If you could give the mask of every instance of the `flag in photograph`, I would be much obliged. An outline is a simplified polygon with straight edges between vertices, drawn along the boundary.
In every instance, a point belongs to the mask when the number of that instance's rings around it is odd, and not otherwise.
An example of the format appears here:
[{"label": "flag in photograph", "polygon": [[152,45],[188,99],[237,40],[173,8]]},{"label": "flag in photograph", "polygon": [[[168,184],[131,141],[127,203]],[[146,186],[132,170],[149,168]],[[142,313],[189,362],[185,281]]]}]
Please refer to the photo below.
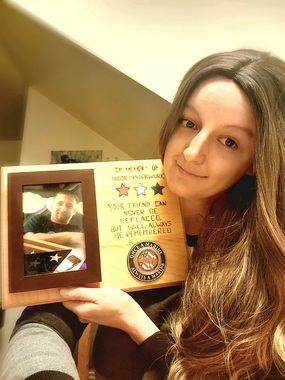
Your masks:
[{"label": "flag in photograph", "polygon": [[54,273],[59,265],[61,264],[71,251],[71,248],[66,250],[55,251],[47,252],[25,254],[25,276]]}]

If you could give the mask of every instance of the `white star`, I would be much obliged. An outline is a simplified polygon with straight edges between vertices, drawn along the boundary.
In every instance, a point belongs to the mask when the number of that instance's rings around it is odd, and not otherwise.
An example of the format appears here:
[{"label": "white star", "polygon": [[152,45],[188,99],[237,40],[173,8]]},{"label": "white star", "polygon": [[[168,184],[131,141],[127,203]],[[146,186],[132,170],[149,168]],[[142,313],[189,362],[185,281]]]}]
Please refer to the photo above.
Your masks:
[{"label": "white star", "polygon": [[50,262],[52,261],[54,261],[58,262],[61,257],[62,256],[58,256],[57,252],[53,257],[51,254],[50,259],[51,257]]},{"label": "white star", "polygon": [[145,192],[145,191],[147,187],[145,187],[141,184],[140,183],[138,187],[135,187],[136,192],[137,190],[137,195],[146,195]]}]

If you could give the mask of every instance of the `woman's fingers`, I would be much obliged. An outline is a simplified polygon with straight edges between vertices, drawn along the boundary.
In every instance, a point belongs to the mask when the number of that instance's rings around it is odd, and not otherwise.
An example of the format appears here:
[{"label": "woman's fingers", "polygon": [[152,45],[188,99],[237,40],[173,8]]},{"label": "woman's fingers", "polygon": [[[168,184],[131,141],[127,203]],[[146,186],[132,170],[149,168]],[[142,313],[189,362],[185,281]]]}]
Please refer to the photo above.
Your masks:
[{"label": "woman's fingers", "polygon": [[135,342],[140,343],[158,330],[155,324],[148,317],[143,310],[131,296],[118,288],[62,288],[59,293],[67,300],[62,303],[66,308],[74,312],[83,323],[89,322],[101,325],[104,325],[121,329],[128,333]]},{"label": "woman's fingers", "polygon": [[69,300],[79,301],[84,302],[91,302],[95,303],[99,301],[102,297],[102,289],[98,288],[87,288],[77,287],[75,288],[61,288],[60,291],[60,295],[65,298]]}]

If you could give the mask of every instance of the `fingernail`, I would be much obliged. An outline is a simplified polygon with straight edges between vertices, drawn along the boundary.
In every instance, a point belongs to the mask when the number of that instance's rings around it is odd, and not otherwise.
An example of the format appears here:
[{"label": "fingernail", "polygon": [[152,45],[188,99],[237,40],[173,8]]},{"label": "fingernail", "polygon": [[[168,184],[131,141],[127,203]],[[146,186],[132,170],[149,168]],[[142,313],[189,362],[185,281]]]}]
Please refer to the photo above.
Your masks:
[{"label": "fingernail", "polygon": [[68,289],[64,288],[61,288],[59,291],[61,296],[66,297],[68,297],[68,293],[69,293]]}]

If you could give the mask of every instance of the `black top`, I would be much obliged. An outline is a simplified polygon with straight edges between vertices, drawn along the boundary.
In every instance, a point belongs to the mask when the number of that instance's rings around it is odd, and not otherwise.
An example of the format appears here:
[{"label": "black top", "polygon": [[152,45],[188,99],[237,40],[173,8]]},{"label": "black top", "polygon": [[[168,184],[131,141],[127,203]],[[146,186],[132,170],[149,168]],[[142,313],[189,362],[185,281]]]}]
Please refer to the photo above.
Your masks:
[{"label": "black top", "polygon": [[45,215],[39,214],[33,216],[24,223],[24,233],[30,232],[37,233],[47,233],[70,232],[83,232],[81,226],[74,223],[72,217],[68,224],[63,224],[53,223],[50,219],[50,215]]},{"label": "black top", "polygon": [[[154,334],[145,340],[140,346],[141,350],[142,350],[144,355],[147,359],[149,363],[149,368],[156,371],[162,378],[166,378],[169,370],[169,366],[172,359],[172,357],[169,353],[167,356],[168,349],[170,348],[171,343],[165,333],[161,331],[159,331]],[[187,246],[192,247],[196,245],[198,239],[198,235],[186,235]],[[181,297],[181,290],[179,294]],[[171,312],[171,310],[168,311]]]}]

